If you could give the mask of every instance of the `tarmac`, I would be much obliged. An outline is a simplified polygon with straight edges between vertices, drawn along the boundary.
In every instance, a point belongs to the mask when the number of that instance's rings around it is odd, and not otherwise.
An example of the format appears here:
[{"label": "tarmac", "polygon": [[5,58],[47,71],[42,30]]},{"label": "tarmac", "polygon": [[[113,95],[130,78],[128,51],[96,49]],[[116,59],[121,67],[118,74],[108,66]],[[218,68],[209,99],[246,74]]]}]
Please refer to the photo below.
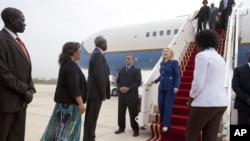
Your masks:
[{"label": "tarmac", "polygon": [[[48,84],[35,84],[37,92],[34,96],[33,101],[29,105],[27,111],[26,126],[26,130],[25,141],[39,141],[47,125],[55,104],[53,98],[56,85]],[[118,109],[118,98],[113,96],[112,96],[110,100],[105,100],[102,105],[97,123],[96,134],[96,141],[145,141],[151,137],[151,133],[150,128],[146,126],[146,130],[140,130],[140,133],[138,137],[132,137],[133,132],[130,126],[129,116],[128,109],[126,116],[126,128],[124,133],[118,134],[114,134],[114,131],[118,129],[117,121]],[[83,137],[83,123],[82,124],[81,137],[81,141]],[[84,120],[84,113],[82,117],[82,123]]]}]

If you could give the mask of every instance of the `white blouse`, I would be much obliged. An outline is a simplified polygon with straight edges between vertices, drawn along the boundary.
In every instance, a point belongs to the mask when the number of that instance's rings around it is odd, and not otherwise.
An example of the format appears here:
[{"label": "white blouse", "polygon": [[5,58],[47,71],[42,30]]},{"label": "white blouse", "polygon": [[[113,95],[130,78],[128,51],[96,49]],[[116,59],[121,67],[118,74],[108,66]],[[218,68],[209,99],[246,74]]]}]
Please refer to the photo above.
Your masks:
[{"label": "white blouse", "polygon": [[224,85],[226,68],[225,66],[225,62],[221,55],[217,53],[217,52],[214,48],[210,48],[198,53],[195,58],[195,65],[192,84],[190,92],[190,97],[194,98],[193,103],[192,101],[191,106],[198,107],[219,107],[226,106],[229,104],[227,94]]}]

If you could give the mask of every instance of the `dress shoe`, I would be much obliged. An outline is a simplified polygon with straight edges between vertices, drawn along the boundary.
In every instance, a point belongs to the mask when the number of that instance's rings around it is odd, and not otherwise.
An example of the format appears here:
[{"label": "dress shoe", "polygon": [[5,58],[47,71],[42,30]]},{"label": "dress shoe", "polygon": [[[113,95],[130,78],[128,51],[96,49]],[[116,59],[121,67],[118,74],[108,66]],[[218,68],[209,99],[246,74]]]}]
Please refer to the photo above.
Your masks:
[{"label": "dress shoe", "polygon": [[167,132],[168,128],[169,127],[163,127],[162,130],[162,132],[165,132],[163,133]]},{"label": "dress shoe", "polygon": [[119,134],[125,131],[123,130],[125,129],[119,129],[115,131],[115,134]]},{"label": "dress shoe", "polygon": [[135,137],[139,136],[139,132],[138,131],[134,131],[133,136]]}]

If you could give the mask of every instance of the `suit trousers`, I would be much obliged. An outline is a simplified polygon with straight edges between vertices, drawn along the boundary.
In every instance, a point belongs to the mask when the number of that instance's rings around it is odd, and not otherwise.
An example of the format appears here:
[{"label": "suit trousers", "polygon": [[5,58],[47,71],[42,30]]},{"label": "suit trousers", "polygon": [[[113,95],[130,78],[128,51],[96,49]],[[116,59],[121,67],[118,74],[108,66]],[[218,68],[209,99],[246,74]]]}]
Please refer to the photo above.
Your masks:
[{"label": "suit trousers", "polygon": [[238,125],[249,125],[248,119],[249,121],[250,118],[250,111],[246,111],[240,110],[238,108],[237,112],[238,110]]},{"label": "suit trousers", "polygon": [[215,141],[217,140],[217,136],[219,129],[220,123],[223,115],[227,107],[191,107],[189,115],[189,118],[186,129],[186,134],[185,141],[198,141],[201,133],[202,131],[202,141]]},{"label": "suit trousers", "polygon": [[24,141],[25,139],[25,131],[26,113],[26,109],[23,109],[23,110],[11,113],[0,113],[0,126],[1,124],[0,133],[0,141]]},{"label": "suit trousers", "polygon": [[209,27],[211,30],[215,30],[216,21],[209,21]]},{"label": "suit trousers", "polygon": [[221,20],[220,18],[222,26],[223,29],[227,29],[228,23],[228,19],[231,13],[228,12],[227,8],[223,10],[221,14]]},{"label": "suit trousers", "polygon": [[158,96],[158,105],[160,113],[160,118],[162,123],[164,127],[170,127],[171,123],[171,120],[172,108],[175,98],[176,93],[175,95],[173,92],[173,90],[169,90],[163,91],[160,90]]},{"label": "suit trousers", "polygon": [[135,119],[138,114],[138,99],[134,100],[127,100],[121,99],[123,100],[119,100],[118,105],[118,125],[120,129],[124,130],[126,126],[126,109],[128,108],[129,113],[130,117],[130,123],[133,130],[134,131],[139,131],[139,126],[137,122],[136,123]]},{"label": "suit trousers", "polygon": [[83,141],[95,141],[96,136],[95,134],[96,126],[100,110],[102,104],[102,100],[96,99],[89,99],[87,100],[86,109],[84,125],[84,132]]}]

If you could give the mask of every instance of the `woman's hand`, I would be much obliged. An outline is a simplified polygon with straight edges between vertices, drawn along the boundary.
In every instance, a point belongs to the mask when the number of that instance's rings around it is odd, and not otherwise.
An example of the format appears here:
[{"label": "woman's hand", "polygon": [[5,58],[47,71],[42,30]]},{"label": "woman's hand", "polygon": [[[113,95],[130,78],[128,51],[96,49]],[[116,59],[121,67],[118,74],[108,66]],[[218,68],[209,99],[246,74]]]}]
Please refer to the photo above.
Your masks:
[{"label": "woman's hand", "polygon": [[180,90],[178,88],[174,88],[174,92],[175,94]]},{"label": "woman's hand", "polygon": [[80,114],[83,114],[86,110],[85,105],[83,103],[79,105],[79,110]]},{"label": "woman's hand", "polygon": [[150,84],[150,85],[155,84],[155,81],[151,81]]}]

